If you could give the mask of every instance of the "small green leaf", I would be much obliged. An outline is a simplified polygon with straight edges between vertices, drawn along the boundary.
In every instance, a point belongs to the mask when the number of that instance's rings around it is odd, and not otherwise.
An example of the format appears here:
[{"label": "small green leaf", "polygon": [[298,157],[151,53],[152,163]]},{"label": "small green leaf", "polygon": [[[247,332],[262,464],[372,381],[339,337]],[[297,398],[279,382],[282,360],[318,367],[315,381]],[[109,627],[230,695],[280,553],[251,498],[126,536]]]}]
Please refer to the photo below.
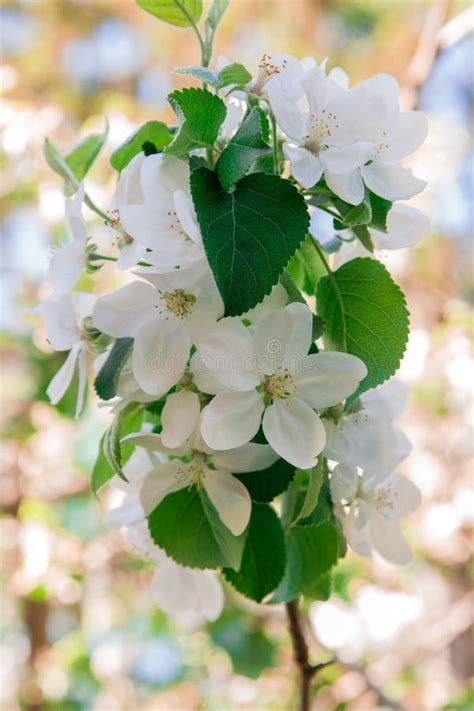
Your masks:
[{"label": "small green leaf", "polygon": [[90,169],[102,148],[107,138],[109,128],[107,123],[104,133],[98,134],[93,134],[85,138],[76,146],[63,157],[65,161],[78,181],[82,181]]},{"label": "small green leaf", "polygon": [[393,203],[369,191],[370,200],[372,211],[372,217],[371,226],[375,229],[383,232],[387,232],[387,219],[389,211],[392,207]]},{"label": "small green leaf", "polygon": [[239,181],[232,192],[228,193],[223,190],[216,173],[204,167],[191,172],[191,190],[207,257],[225,306],[225,316],[232,316],[241,314],[257,305],[277,282],[292,255],[307,233],[309,217],[304,199],[290,182],[275,175],[253,173]]},{"label": "small green leaf", "polygon": [[[320,474],[314,478],[313,482],[309,479],[306,495],[299,513],[295,522],[297,526],[315,526],[320,525],[330,520],[333,514],[332,503],[330,492],[327,461],[321,457],[321,465],[319,469]],[[315,496],[316,488],[318,494]]]},{"label": "small green leaf", "polygon": [[346,228],[361,225],[365,225],[370,224],[372,217],[372,209],[368,189],[365,193],[363,201],[358,205],[355,206],[345,202],[338,198],[332,198],[333,203],[340,213],[342,218],[341,220],[335,219],[334,222],[334,228],[337,230],[342,230]]},{"label": "small green leaf", "polygon": [[240,86],[245,86],[252,78],[252,76],[248,70],[241,64],[237,63],[232,63],[220,69],[221,81],[219,88],[222,88],[234,84]]},{"label": "small green leaf", "polygon": [[227,190],[244,176],[249,170],[254,160],[271,150],[263,138],[264,131],[263,122],[266,118],[256,108],[252,108],[241,124],[239,128],[219,157],[216,168],[222,187]]},{"label": "small green leaf", "polygon": [[190,66],[188,67],[179,67],[174,69],[174,72],[180,74],[189,75],[216,88],[220,86],[222,80],[220,72],[211,70],[207,67],[199,66]]},{"label": "small green leaf", "polygon": [[322,278],[319,283],[317,295],[317,311],[326,321],[325,342],[328,349],[348,352],[362,359],[368,368],[368,374],[362,382],[353,397],[357,397],[361,393],[382,383],[394,374],[398,368],[407,344],[409,329],[409,317],[404,294],[383,265],[378,261],[368,258],[357,258],[343,265],[329,277]]},{"label": "small green leaf", "polygon": [[43,145],[43,151],[45,159],[50,168],[57,174],[65,180],[65,187],[69,192],[74,193],[77,189],[79,185],[79,182],[74,175],[71,169],[52,142],[47,138],[46,138]]},{"label": "small green leaf", "polygon": [[200,88],[186,88],[169,94],[168,99],[179,120],[179,127],[172,141],[167,148],[167,152],[182,158],[186,157],[190,150],[201,147],[212,147],[216,140],[219,129],[225,118],[227,110],[225,104],[218,96]]},{"label": "small green leaf", "polygon": [[188,27],[199,21],[202,11],[202,0],[135,0],[139,7],[161,20],[178,27]]},{"label": "small green leaf", "polygon": [[160,121],[149,121],[143,125],[136,131],[120,146],[111,155],[110,162],[113,168],[119,172],[125,168],[135,155],[143,151],[145,146],[153,145],[157,152],[161,151],[172,141],[172,134],[166,124]]},{"label": "small green leaf", "polygon": [[307,472],[308,478],[308,484],[303,504],[293,524],[295,525],[302,519],[304,519],[312,513],[318,503],[318,499],[323,481],[323,457],[320,455],[316,466]]},{"label": "small green leaf", "polygon": [[213,569],[225,566],[229,566],[236,570],[240,567],[246,536],[246,531],[236,538],[222,522],[204,490],[199,491],[184,489],[166,496],[163,500],[153,511],[148,520],[149,530],[154,542],[179,564],[192,568]]},{"label": "small green leaf", "polygon": [[372,238],[368,229],[365,225],[351,227],[353,232],[367,251],[373,253],[375,249],[374,244]]},{"label": "small green leaf", "polygon": [[209,8],[205,21],[205,26],[209,28],[213,35],[229,5],[230,0],[213,0],[213,1]]},{"label": "small green leaf", "polygon": [[246,487],[252,499],[257,502],[264,503],[270,502],[277,496],[282,493],[287,489],[295,474],[295,468],[282,459],[278,459],[276,462],[265,470],[234,474]]},{"label": "small green leaf", "polygon": [[256,504],[252,505],[252,512],[240,568],[238,571],[224,568],[223,573],[226,578],[237,590],[250,599],[260,602],[268,593],[275,589],[282,578],[285,570],[286,557],[284,536],[280,521],[274,510],[266,504]]},{"label": "small green leaf", "polygon": [[315,239],[309,234],[305,240],[289,263],[288,270],[296,285],[300,290],[311,296],[315,295],[318,282],[320,278],[326,274],[325,268],[317,252],[312,243]]},{"label": "small green leaf", "polygon": [[284,577],[271,599],[270,603],[288,602],[303,594],[311,597],[312,593],[317,587],[318,581],[329,572],[332,566],[336,564],[338,556],[338,539],[336,530],[332,523],[328,522],[319,526],[299,527],[291,528],[288,534],[287,545],[287,563]]},{"label": "small green leaf", "polygon": [[130,402],[124,407],[118,411],[112,423],[107,430],[104,436],[103,450],[108,462],[116,474],[126,481],[126,478],[122,470],[122,466],[132,451],[134,446],[130,443],[125,443],[121,444],[121,440],[126,434],[140,430],[143,413],[141,406],[137,403]]},{"label": "small green leaf", "polygon": [[105,432],[100,441],[98,454],[94,463],[91,476],[91,488],[93,493],[96,494],[101,487],[115,475],[115,469],[110,465],[104,452],[104,446],[106,434]]},{"label": "small green leaf", "polygon": [[133,345],[133,338],[121,338],[116,340],[105,362],[100,369],[95,379],[94,385],[97,395],[104,401],[114,398],[116,394],[118,381],[123,367]]}]

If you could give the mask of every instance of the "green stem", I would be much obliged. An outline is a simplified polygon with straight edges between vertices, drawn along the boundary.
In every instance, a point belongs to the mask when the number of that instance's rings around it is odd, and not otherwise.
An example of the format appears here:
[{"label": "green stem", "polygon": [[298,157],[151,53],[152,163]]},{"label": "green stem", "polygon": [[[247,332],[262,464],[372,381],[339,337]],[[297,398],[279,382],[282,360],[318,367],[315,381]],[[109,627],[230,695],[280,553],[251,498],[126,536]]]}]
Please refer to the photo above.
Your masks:
[{"label": "green stem", "polygon": [[196,23],[186,8],[179,0],[175,0],[176,5],[187,18],[197,37],[200,45],[201,53],[201,65],[207,67],[210,60],[210,56],[206,56],[209,54],[207,50],[206,44]]},{"label": "green stem", "polygon": [[341,313],[342,335],[342,350],[347,353],[347,330],[345,316],[345,309],[344,305],[337,281],[334,276],[334,274],[321,248],[315,239],[310,240],[317,252],[326,270],[335,292],[338,303]]},{"label": "green stem", "polygon": [[106,222],[110,224],[114,222],[113,218],[109,215],[101,210],[99,207],[97,207],[90,197],[86,192],[84,196],[84,201],[88,207],[92,210],[98,215]]}]

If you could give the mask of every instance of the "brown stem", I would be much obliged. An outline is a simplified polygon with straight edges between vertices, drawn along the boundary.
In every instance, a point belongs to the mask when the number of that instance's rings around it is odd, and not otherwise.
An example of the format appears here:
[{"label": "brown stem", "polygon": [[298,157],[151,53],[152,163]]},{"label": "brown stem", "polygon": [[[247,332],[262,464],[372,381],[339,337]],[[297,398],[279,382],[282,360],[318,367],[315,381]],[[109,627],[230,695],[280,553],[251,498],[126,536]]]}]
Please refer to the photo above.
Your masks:
[{"label": "brown stem", "polygon": [[311,696],[310,693],[312,679],[318,671],[335,662],[333,659],[329,661],[313,665],[309,662],[309,652],[307,643],[304,635],[298,600],[296,599],[286,603],[286,610],[288,619],[290,636],[292,643],[294,660],[299,669],[300,679],[300,700],[299,707],[300,711],[310,711]]}]

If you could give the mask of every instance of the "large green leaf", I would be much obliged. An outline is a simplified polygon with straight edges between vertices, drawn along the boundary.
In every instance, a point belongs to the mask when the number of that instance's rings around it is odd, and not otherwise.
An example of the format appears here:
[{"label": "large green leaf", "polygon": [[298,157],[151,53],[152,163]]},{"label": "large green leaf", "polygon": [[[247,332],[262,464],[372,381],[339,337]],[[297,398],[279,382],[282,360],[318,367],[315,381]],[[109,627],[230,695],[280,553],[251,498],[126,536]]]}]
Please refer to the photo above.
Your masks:
[{"label": "large green leaf", "polygon": [[105,362],[100,369],[94,381],[94,385],[97,395],[104,401],[114,398],[116,394],[118,381],[123,367],[133,345],[133,338],[125,337],[116,340]]},{"label": "large green leaf", "polygon": [[290,182],[274,175],[254,173],[242,179],[230,194],[224,191],[215,172],[206,168],[198,168],[191,173],[191,190],[208,260],[225,305],[225,314],[229,316],[241,314],[257,305],[277,282],[287,263],[305,236],[308,228],[309,217],[304,199]]},{"label": "large green leaf", "polygon": [[95,161],[105,142],[108,134],[108,123],[105,129],[101,134],[93,134],[85,138],[63,157],[65,161],[78,181],[82,181]]},{"label": "large green leaf", "polygon": [[288,265],[288,271],[298,288],[311,296],[315,295],[318,282],[321,277],[327,273],[317,252],[312,243],[314,240],[312,236],[308,235]]},{"label": "large green leaf", "polygon": [[252,512],[240,568],[238,571],[225,568],[223,572],[226,578],[237,590],[250,599],[260,602],[266,595],[276,588],[284,574],[286,561],[285,544],[283,530],[279,519],[274,510],[266,504],[259,504],[253,503]]},{"label": "large green leaf", "polygon": [[271,150],[264,139],[264,127],[263,122],[268,120],[256,108],[252,108],[218,159],[216,168],[222,187],[227,190],[244,176],[249,170],[254,160]]},{"label": "large green leaf", "polygon": [[328,522],[319,526],[295,527],[289,530],[287,542],[287,563],[284,577],[270,601],[272,603],[286,602],[294,599],[303,594],[311,597],[312,593],[323,576],[327,574],[338,558],[338,539],[336,530],[332,523]]},{"label": "large green leaf", "polygon": [[272,465],[266,469],[258,471],[234,474],[247,488],[252,499],[257,502],[264,503],[269,502],[287,489],[295,474],[295,468],[283,459],[279,459]]},{"label": "large green leaf", "polygon": [[139,7],[161,20],[170,24],[180,27],[187,27],[198,22],[202,12],[202,0],[135,0]]},{"label": "large green leaf", "polygon": [[120,172],[126,167],[133,157],[151,145],[158,152],[162,151],[172,140],[172,134],[166,124],[160,121],[149,121],[143,125],[113,152],[110,158],[110,163],[114,169]]},{"label": "large green leaf", "polygon": [[325,341],[327,348],[332,350],[345,351],[361,358],[368,368],[368,375],[361,383],[355,395],[359,394],[382,383],[396,372],[406,348],[409,330],[409,317],[404,294],[381,263],[369,258],[357,258],[341,266],[337,271],[319,281],[317,295],[317,310],[326,322]]},{"label": "large green leaf", "polygon": [[219,129],[225,118],[227,110],[223,101],[216,95],[204,89],[198,88],[186,88],[169,94],[168,99],[179,120],[179,127],[172,141],[167,147],[167,152],[182,158],[186,157],[191,150],[202,147],[212,147],[216,140]]},{"label": "large green leaf", "polygon": [[246,531],[236,538],[222,522],[204,490],[194,490],[184,489],[167,496],[153,511],[148,519],[149,529],[154,542],[179,564],[194,568],[210,569],[228,566],[236,570],[240,567],[246,536]]}]

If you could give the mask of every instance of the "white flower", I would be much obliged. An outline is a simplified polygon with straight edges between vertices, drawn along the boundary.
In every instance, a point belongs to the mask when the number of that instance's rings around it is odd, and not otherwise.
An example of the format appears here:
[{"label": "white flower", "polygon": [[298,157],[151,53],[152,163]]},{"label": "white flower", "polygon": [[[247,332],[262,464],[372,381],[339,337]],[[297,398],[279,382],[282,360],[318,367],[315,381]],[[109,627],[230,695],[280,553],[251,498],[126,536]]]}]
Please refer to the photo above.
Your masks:
[{"label": "white flower", "polygon": [[82,292],[77,292],[72,295],[54,293],[44,302],[37,309],[44,321],[49,341],[55,350],[62,351],[70,351],[63,365],[50,382],[46,392],[52,405],[56,405],[61,399],[71,384],[77,365],[79,374],[79,380],[76,409],[76,418],[82,410],[87,379],[86,359],[87,345],[84,335],[83,322],[86,317],[90,316],[95,300],[93,295]]},{"label": "white flower", "polygon": [[119,270],[124,270],[136,265],[144,255],[146,250],[145,246],[129,235],[123,227],[121,219],[121,210],[129,205],[136,205],[144,202],[143,192],[141,188],[140,179],[141,169],[145,156],[142,151],[132,158],[132,159],[121,173],[112,202],[112,209],[111,211],[114,216],[114,221],[111,226],[116,232],[122,236],[119,239],[120,253],[117,261],[117,266]]},{"label": "white flower", "polygon": [[[390,397],[395,388],[403,389],[403,385],[395,381],[388,390],[382,386],[360,396],[361,409],[356,412],[343,412],[333,413],[329,410],[323,420],[326,435],[325,456],[332,460],[354,465],[369,471],[389,474],[410,453],[410,444],[404,433],[393,424],[393,418],[400,413],[390,409]],[[374,398],[373,393],[379,391],[378,398]]]},{"label": "white flower", "polygon": [[[189,168],[187,163],[167,154],[153,154],[129,165],[130,175],[118,198],[121,225],[125,231],[144,251],[147,247],[146,260],[158,266],[189,265],[204,259],[201,237],[189,191]],[[137,182],[137,174],[139,168],[139,186]]]},{"label": "white flower", "polygon": [[204,440],[212,449],[225,450],[237,447],[249,441],[258,431],[263,416],[263,431],[268,442],[281,457],[298,467],[305,469],[314,466],[317,456],[324,447],[326,436],[321,420],[314,410],[335,405],[350,395],[368,372],[364,363],[356,357],[343,353],[320,353],[308,355],[312,340],[312,313],[305,304],[293,303],[284,308],[274,311],[255,329],[255,336],[236,319],[225,319],[201,341],[191,363],[196,382],[201,390],[217,394],[202,413],[201,432]]},{"label": "white flower", "polygon": [[428,132],[428,123],[425,114],[419,111],[400,111],[399,88],[397,81],[391,75],[379,74],[353,87],[352,92],[357,101],[363,102],[368,93],[377,96],[382,105],[378,112],[366,115],[364,138],[376,144],[377,152],[370,164],[362,166],[360,172],[367,187],[379,196],[392,201],[411,198],[425,188],[426,182],[414,177],[410,169],[398,165],[400,161],[413,153],[424,141]]},{"label": "white flower", "polygon": [[66,219],[70,235],[72,239],[57,250],[52,256],[49,263],[48,278],[56,293],[66,293],[72,290],[77,282],[86,262],[87,227],[82,214],[82,204],[84,197],[84,187],[82,183],[73,197],[66,200]]},{"label": "white flower", "polygon": [[186,289],[174,285],[182,283],[182,275],[179,271],[172,274],[150,274],[149,279],[161,285],[161,291],[144,281],[134,281],[117,290],[98,299],[93,312],[93,324],[101,331],[116,338],[134,337],[132,360],[133,373],[140,388],[150,395],[161,395],[178,382],[184,373],[192,344],[216,322],[223,312],[223,304],[212,276],[206,273]]},{"label": "white flower", "polygon": [[145,514],[149,515],[168,494],[193,485],[204,488],[215,508],[223,524],[237,537],[245,530],[249,520],[251,511],[251,500],[247,489],[232,473],[252,472],[268,468],[279,458],[268,445],[252,443],[224,452],[213,451],[204,444],[198,434],[192,442],[185,443],[182,447],[170,448],[164,446],[161,435],[151,434],[126,436],[125,440],[133,442],[139,446],[189,460],[185,462],[178,458],[156,466],[147,474],[141,487],[140,498]]},{"label": "white flower", "polygon": [[330,480],[331,495],[337,513],[342,523],[345,536],[352,549],[367,557],[373,549],[386,559],[396,564],[405,564],[411,560],[411,553],[400,531],[399,519],[413,512],[421,503],[421,496],[417,486],[404,477],[397,474],[380,477],[364,473],[360,477],[356,468],[341,463],[335,467]]},{"label": "white flower", "polygon": [[305,189],[314,186],[323,174],[328,185],[334,193],[349,203],[358,204],[363,200],[364,187],[359,168],[376,155],[377,150],[372,139],[360,139],[361,127],[367,114],[378,110],[380,100],[374,92],[366,91],[363,97],[355,96],[338,82],[326,75],[325,62],[304,74],[300,81],[304,95],[296,101],[286,92],[282,81],[271,81],[266,89],[279,127],[291,141],[282,147],[291,165],[291,173]]}]

